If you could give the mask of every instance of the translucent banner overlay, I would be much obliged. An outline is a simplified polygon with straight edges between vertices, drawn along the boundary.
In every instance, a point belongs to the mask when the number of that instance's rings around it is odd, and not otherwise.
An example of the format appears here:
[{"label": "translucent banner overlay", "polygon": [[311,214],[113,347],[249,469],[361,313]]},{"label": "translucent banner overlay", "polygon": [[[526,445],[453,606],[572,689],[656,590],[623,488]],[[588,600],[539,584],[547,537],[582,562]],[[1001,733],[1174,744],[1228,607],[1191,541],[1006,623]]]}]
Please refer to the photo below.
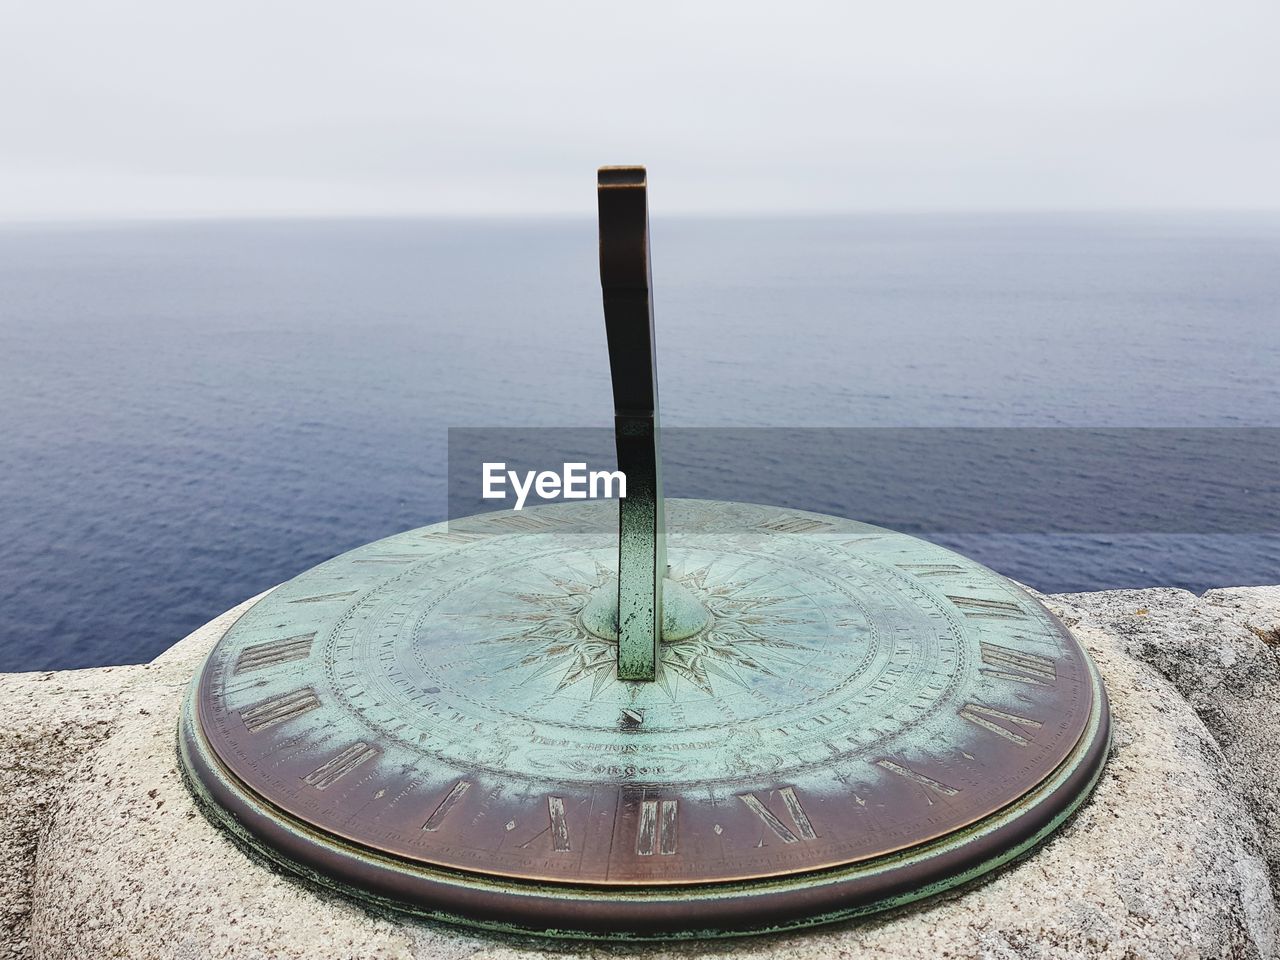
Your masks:
[{"label": "translucent banner overlay", "polygon": [[[1270,534],[1280,532],[1280,428],[669,428],[660,435],[665,496],[757,502],[839,515],[916,534]],[[522,477],[532,470],[562,472],[565,463],[583,463],[591,472],[616,470],[613,431],[608,428],[453,428],[448,437],[448,519],[515,507],[510,483],[506,500],[482,498],[483,463],[502,463]],[[525,507],[559,501],[530,489]]]}]

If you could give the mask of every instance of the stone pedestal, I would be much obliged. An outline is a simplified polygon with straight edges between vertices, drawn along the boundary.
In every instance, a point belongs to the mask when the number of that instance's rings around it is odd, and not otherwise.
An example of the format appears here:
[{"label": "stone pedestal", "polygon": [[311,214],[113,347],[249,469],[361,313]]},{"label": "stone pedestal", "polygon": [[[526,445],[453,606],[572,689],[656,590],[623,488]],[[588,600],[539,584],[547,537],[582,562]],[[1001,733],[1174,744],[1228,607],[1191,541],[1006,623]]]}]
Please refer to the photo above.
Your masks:
[{"label": "stone pedestal", "polygon": [[0,677],[0,957],[65,958],[502,958],[564,956],[860,958],[1273,958],[1280,949],[1275,893],[1280,876],[1280,595],[1280,588],[1237,588],[1196,596],[1176,590],[1119,591],[1046,598],[1095,658],[1112,697],[1114,753],[1094,797],[1074,820],[1033,856],[976,884],[893,915],[780,937],[630,948],[515,941],[368,911],[278,873],[245,855],[197,812],[178,775],[174,745],[178,706],[198,662],[243,608],[236,608],[192,634],[149,665]]}]

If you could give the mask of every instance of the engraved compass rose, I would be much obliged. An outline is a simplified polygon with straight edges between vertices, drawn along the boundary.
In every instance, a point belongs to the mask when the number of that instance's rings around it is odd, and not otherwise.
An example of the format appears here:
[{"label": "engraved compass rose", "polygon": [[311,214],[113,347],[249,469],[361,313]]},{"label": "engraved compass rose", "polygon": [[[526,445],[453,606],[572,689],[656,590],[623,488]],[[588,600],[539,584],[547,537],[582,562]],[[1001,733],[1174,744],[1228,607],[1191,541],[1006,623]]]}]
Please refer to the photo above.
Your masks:
[{"label": "engraved compass rose", "polygon": [[[179,723],[178,752],[188,784],[212,822],[278,865],[375,905],[495,930],[608,940],[670,939],[768,932],[864,916],[960,885],[1034,848],[1087,799],[1105,763],[1111,734],[1106,693],[1089,657],[1063,625],[1020,587],[972,561],[925,541],[842,518],[762,505],[663,498],[660,470],[645,172],[630,166],[599,171],[600,261],[620,467],[629,495],[619,502],[570,502],[468,518],[401,533],[322,563],[266,595],[229,627],[195,677]],[[600,534],[603,517],[617,518],[617,537]]]},{"label": "engraved compass rose", "polygon": [[[674,703],[681,680],[714,697],[721,682],[749,689],[749,673],[756,672],[777,677],[774,660],[795,666],[791,652],[809,648],[771,628],[811,623],[811,619],[769,613],[771,609],[789,598],[762,594],[752,588],[763,578],[757,577],[744,581],[708,582],[709,564],[670,580],[687,588],[703,599],[709,616],[694,634],[659,643],[656,683]],[[592,699],[620,681],[617,676],[618,640],[591,632],[584,616],[593,600],[616,585],[616,573],[598,562],[591,579],[548,576],[552,590],[538,593],[522,592],[512,596],[528,609],[481,615],[513,626],[509,631],[478,641],[482,644],[507,646],[519,657],[504,669],[525,672],[532,678],[559,673],[556,692],[588,680]]]}]

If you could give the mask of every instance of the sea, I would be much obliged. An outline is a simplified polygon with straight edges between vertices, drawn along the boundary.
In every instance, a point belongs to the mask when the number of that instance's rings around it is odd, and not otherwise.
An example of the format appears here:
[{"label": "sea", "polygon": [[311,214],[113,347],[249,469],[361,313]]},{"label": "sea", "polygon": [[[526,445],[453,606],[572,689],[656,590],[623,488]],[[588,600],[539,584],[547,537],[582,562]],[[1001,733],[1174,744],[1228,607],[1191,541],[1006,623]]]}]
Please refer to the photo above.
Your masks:
[{"label": "sea", "polygon": [[[1162,585],[1192,590],[1280,582],[1280,214],[1087,214],[1079,213],[653,220],[653,267],[666,493],[770,502],[854,517],[929,537],[1045,592]],[[341,220],[0,225],[0,671],[44,670],[145,661],[237,602],[359,544],[447,518],[472,468],[458,462],[459,439],[497,429],[521,435],[583,427],[608,440],[612,406],[592,220]]]}]

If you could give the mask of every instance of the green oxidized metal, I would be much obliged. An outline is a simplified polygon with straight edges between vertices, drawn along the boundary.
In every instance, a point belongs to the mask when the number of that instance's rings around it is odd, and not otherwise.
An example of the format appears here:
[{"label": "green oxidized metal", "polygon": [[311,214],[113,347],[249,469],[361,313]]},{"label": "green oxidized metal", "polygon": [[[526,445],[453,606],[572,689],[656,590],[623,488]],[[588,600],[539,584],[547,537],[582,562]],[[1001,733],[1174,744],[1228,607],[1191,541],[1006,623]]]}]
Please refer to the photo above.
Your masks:
[{"label": "green oxidized metal", "polygon": [[256,850],[291,870],[374,903],[495,930],[613,939],[696,937],[770,931],[849,918],[910,902],[971,879],[1025,852],[1059,826],[1089,794],[1105,761],[1110,736],[1106,694],[1088,657],[1062,625],[1017,585],[964,557],[918,539],[845,519],[758,505],[661,498],[643,172],[628,168],[601,173],[602,266],[617,410],[619,463],[629,474],[617,534],[604,533],[619,507],[591,502],[480,516],[403,533],[333,559],[279,587],[245,613],[219,641],[193,683],[180,724],[180,754],[188,782],[211,818]]},{"label": "green oxidized metal", "polygon": [[651,683],[618,679],[616,641],[591,629],[589,611],[614,589],[613,538],[599,533],[601,504],[544,507],[520,516],[497,514],[401,534],[329,561],[282,586],[248,611],[217,645],[192,690],[183,727],[183,760],[211,810],[267,855],[353,891],[451,920],[561,935],[636,937],[738,932],[822,922],[916,899],[995,866],[1036,842],[1086,796],[1106,756],[1106,698],[1086,655],[1045,609],[1007,580],[956,554],[914,538],[838,518],[751,505],[669,500],[672,580],[706,606],[707,624],[692,635],[661,643],[658,679]]}]

